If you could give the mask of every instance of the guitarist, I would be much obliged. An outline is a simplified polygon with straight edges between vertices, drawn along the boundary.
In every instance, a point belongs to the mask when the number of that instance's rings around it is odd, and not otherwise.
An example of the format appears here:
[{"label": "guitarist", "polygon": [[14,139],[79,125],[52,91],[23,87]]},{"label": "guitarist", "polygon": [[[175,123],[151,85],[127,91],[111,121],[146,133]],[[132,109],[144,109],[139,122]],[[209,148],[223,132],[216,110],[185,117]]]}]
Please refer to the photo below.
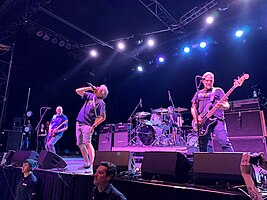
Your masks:
[{"label": "guitarist", "polygon": [[49,130],[45,147],[47,151],[52,151],[50,152],[56,153],[55,146],[56,142],[62,137],[65,130],[67,130],[68,126],[68,120],[67,116],[63,114],[63,108],[60,106],[59,105],[56,109],[56,113],[52,118],[49,126]]},{"label": "guitarist", "polygon": [[[203,118],[212,107],[223,97],[225,93],[221,88],[217,87],[213,87],[214,81],[214,74],[210,72],[205,72],[202,77],[202,82],[204,85],[204,89],[200,90],[201,91],[196,92],[191,102],[192,102],[191,114],[192,114],[195,126],[194,129],[199,131],[199,125],[203,123]],[[200,152],[207,152],[212,150],[208,149],[208,145],[211,141],[211,133],[215,134],[223,151],[229,152],[233,152],[232,146],[228,138],[228,133],[226,127],[224,115],[224,110],[229,109],[230,106],[227,100],[223,102],[217,104],[217,109],[213,115],[216,120],[212,125],[210,125],[207,131],[207,134],[203,135],[199,134],[199,146]]]}]

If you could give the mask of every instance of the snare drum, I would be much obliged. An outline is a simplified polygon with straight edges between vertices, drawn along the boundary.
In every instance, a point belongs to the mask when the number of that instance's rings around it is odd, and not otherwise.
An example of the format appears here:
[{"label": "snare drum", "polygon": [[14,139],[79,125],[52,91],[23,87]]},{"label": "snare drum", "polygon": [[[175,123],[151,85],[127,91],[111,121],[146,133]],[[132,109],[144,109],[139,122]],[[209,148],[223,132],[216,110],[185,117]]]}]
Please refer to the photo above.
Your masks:
[{"label": "snare drum", "polygon": [[156,126],[146,125],[144,126],[140,129],[140,130],[138,134],[138,136],[143,145],[147,146],[152,145],[156,138],[160,136],[162,133],[162,129]]}]

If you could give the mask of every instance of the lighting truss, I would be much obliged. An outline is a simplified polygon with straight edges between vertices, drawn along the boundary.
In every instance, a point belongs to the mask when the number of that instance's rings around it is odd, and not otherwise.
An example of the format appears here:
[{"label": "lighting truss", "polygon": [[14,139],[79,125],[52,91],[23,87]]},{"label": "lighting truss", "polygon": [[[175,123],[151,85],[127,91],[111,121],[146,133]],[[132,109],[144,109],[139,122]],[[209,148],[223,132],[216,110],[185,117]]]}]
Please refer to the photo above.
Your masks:
[{"label": "lighting truss", "polygon": [[170,13],[156,0],[139,0],[139,2],[140,2],[155,16],[170,30],[172,30],[173,24],[177,24],[178,23]]}]

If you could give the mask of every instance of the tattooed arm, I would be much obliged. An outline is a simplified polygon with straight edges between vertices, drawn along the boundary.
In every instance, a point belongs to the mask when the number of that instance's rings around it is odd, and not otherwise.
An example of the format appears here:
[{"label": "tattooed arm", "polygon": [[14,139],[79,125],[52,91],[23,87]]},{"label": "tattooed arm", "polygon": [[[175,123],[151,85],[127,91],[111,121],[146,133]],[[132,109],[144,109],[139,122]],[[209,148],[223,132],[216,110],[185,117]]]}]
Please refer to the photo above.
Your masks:
[{"label": "tattooed arm", "polygon": [[251,199],[254,200],[263,200],[263,199],[255,185],[252,178],[250,174],[251,170],[251,166],[252,167],[249,161],[250,161],[250,155],[248,153],[244,153],[241,160],[240,167],[241,173],[244,180],[249,194]]}]

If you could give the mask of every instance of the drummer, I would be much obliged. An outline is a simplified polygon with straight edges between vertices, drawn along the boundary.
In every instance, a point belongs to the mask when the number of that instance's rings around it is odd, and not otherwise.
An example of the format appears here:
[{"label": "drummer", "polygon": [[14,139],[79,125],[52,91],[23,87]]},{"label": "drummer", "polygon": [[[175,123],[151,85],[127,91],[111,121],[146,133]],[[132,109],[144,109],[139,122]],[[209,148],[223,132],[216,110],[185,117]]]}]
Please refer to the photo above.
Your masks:
[{"label": "drummer", "polygon": [[169,127],[170,127],[170,131],[172,134],[172,141],[175,146],[176,144],[177,139],[177,135],[178,129],[182,126],[183,120],[181,114],[178,112],[173,112],[176,110],[171,106],[170,106],[166,109],[168,109],[168,113],[166,115],[164,120]]}]

